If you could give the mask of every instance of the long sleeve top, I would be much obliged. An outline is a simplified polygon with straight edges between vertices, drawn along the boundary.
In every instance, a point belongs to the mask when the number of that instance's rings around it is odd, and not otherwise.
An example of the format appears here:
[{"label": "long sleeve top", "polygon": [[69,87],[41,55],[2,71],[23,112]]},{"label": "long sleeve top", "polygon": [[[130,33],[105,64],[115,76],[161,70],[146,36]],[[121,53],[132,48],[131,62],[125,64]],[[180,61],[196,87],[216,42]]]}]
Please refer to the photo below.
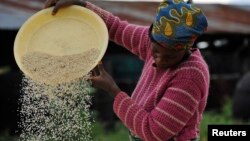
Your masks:
[{"label": "long sleeve top", "polygon": [[107,26],[110,40],[111,40],[124,47],[144,61],[144,66],[136,87],[131,96],[122,91],[114,98],[113,108],[115,113],[124,124],[133,134],[138,136],[145,141],[166,141],[169,139],[173,138],[178,141],[185,141],[199,137],[199,128],[208,95],[209,83],[210,77],[208,67],[201,54],[198,49],[192,49],[192,54],[186,60],[182,62],[175,68],[161,69],[152,66],[154,61],[151,50],[151,42],[148,35],[149,26],[141,26],[130,24],[126,21],[123,21],[109,12],[104,10],[89,2],[88,1],[86,7],[99,15],[103,19]]}]

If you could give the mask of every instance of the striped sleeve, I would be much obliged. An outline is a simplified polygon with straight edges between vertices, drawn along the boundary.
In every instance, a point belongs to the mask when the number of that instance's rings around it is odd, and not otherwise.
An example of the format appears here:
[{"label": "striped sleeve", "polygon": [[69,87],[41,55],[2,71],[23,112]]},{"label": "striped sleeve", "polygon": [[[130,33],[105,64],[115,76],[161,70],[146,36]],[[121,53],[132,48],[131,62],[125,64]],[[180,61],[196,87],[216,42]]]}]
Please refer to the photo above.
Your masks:
[{"label": "striped sleeve", "polygon": [[[172,134],[176,135],[176,134],[182,130],[182,129],[190,119],[198,108],[202,93],[200,88],[192,81],[188,79],[179,79],[177,80],[173,80],[170,85],[170,86],[165,93],[165,94],[161,99],[155,108],[151,113],[151,116],[155,118],[154,119],[155,123],[156,123],[154,133],[155,134],[163,138],[167,136],[163,134],[163,133]],[[163,131],[161,130],[164,129]]]},{"label": "striped sleeve", "polygon": [[171,87],[165,91],[164,95],[158,103],[156,107],[150,112],[145,111],[142,107],[136,104],[127,94],[123,92],[119,93],[115,99],[114,104],[114,110],[117,115],[120,119],[132,132],[136,134],[142,139],[146,141],[165,141],[169,139],[178,134],[188,121],[193,115],[198,106],[199,102],[201,98],[201,93],[200,89],[196,84],[189,80],[180,80],[182,79],[171,82]]},{"label": "striped sleeve", "polygon": [[147,56],[151,55],[150,54],[150,41],[148,35],[148,31],[149,27],[147,26],[140,26],[132,24],[128,24],[128,22],[127,21],[123,21],[109,12],[102,9],[89,2],[87,2],[86,8],[90,9],[96,13],[103,19],[107,26],[109,32],[109,36],[110,40],[124,47],[134,54],[138,56],[141,60],[146,60]]}]

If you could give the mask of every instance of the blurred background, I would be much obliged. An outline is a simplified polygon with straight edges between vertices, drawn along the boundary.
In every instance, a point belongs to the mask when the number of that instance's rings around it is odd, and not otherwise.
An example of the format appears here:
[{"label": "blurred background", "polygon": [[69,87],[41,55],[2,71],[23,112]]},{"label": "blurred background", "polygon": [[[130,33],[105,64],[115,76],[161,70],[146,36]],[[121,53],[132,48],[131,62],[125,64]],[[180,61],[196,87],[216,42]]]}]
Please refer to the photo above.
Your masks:
[{"label": "blurred background", "polygon": [[[207,17],[209,25],[207,32],[199,38],[194,44],[194,48],[200,48],[203,55],[209,66],[211,77],[211,82],[209,95],[206,109],[201,126],[201,141],[207,141],[207,124],[249,124],[250,118],[250,23],[250,0],[219,0],[194,0],[193,2],[201,8]],[[20,133],[18,127],[19,117],[18,110],[20,106],[18,100],[21,94],[20,89],[22,74],[16,64],[14,59],[13,50],[13,45],[17,32],[24,22],[33,14],[42,9],[45,0],[0,0],[0,141],[16,140]],[[109,42],[109,46],[103,60],[106,69],[113,77],[122,90],[131,94],[138,80],[143,64],[138,58],[123,48],[112,42]],[[93,94],[93,104],[91,108],[95,121],[93,133],[94,140],[103,141],[128,141],[127,130],[120,122],[113,112],[112,105],[113,99],[100,90],[96,89]],[[150,25],[153,20],[159,1],[142,0],[114,1],[94,1],[95,4],[132,23],[144,25]]]}]

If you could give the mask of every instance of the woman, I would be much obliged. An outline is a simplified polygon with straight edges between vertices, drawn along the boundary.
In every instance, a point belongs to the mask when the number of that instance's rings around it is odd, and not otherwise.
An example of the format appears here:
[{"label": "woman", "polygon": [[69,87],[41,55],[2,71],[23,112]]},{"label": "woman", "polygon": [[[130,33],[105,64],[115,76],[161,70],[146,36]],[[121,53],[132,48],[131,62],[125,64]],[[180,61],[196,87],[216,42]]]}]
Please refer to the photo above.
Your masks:
[{"label": "woman", "polygon": [[120,89],[109,74],[104,69],[101,63],[98,67],[101,75],[95,75],[91,78],[93,85],[107,91],[114,99],[113,107],[114,111],[123,123],[130,131],[131,140],[159,141],[176,140],[181,141],[194,140],[199,137],[199,127],[207,100],[209,84],[209,73],[207,65],[198,49],[193,49],[192,46],[196,38],[206,30],[207,25],[207,21],[200,9],[195,7],[191,4],[187,3],[182,0],[165,0],[159,5],[155,19],[151,26],[141,26],[127,23],[126,21],[122,21],[117,17],[87,1],[77,0],[47,0],[45,8],[55,4],[53,14],[56,14],[60,8],[74,4],[83,6],[97,13],[105,22],[109,31],[110,40],[111,40],[123,46],[136,55],[145,62],[140,79],[131,97]]}]

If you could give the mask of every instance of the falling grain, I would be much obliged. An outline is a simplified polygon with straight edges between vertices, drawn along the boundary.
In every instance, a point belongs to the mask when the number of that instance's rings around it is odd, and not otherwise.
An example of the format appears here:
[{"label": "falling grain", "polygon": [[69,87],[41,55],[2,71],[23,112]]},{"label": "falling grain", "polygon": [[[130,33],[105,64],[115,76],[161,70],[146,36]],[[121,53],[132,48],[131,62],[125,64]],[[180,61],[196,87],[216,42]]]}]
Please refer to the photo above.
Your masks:
[{"label": "falling grain", "polygon": [[22,95],[20,102],[22,106],[20,111],[21,119],[19,126],[22,130],[20,137],[20,140],[25,141],[88,141],[92,140],[91,134],[92,122],[91,114],[89,109],[91,105],[91,94],[90,92],[91,88],[89,78],[90,76],[87,68],[91,66],[99,54],[99,50],[92,49],[82,54],[58,57],[36,52],[30,53],[25,55],[22,62],[24,66],[32,75],[32,80],[29,76],[24,76],[22,82]]}]

